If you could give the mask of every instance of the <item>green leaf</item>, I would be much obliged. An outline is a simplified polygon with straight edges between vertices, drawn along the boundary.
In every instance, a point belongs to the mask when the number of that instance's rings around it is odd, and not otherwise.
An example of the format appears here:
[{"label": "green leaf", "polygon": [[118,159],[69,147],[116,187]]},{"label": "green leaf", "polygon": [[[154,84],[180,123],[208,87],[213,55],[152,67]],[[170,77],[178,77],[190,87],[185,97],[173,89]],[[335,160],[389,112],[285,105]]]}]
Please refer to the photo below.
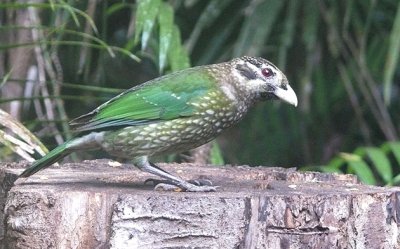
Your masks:
[{"label": "green leaf", "polygon": [[394,177],[392,183],[393,181],[393,185],[399,185],[400,183],[400,174]]},{"label": "green leaf", "polygon": [[319,16],[318,5],[313,1],[304,1],[304,13],[305,11],[303,22],[304,22],[303,27],[302,39],[308,51],[314,50],[317,39],[319,22]]},{"label": "green leaf", "polygon": [[218,32],[218,35],[212,36],[207,44],[204,44],[206,53],[202,53],[198,60],[197,59],[197,64],[201,65],[209,63],[211,61],[215,61],[222,56],[221,51],[225,51],[223,50],[227,47],[226,45],[230,40],[231,35],[236,32],[236,28],[237,24],[241,21],[241,17],[238,15],[234,15],[231,19],[229,23],[222,28],[220,32]]},{"label": "green leaf", "polygon": [[324,167],[329,168],[333,170],[339,170],[340,168],[345,162],[342,158],[338,157],[335,157],[335,158],[331,160],[327,166]]},{"label": "green leaf", "polygon": [[234,57],[238,57],[244,55],[255,56],[259,55],[259,54],[264,47],[265,42],[268,40],[269,35],[273,28],[275,23],[278,19],[280,11],[283,6],[284,1],[278,0],[271,0],[269,1],[262,1],[261,3],[250,6],[247,11],[244,23],[239,33],[239,37],[234,49],[233,53]]},{"label": "green leaf", "polygon": [[[225,9],[225,7],[230,5],[233,0],[226,0],[222,1],[220,0],[211,0],[202,12],[200,16],[196,22],[195,26],[186,44],[186,46],[189,52],[190,52],[194,49],[193,48],[197,42],[200,35],[203,30],[210,25],[219,17],[220,17],[221,12]],[[239,17],[239,15],[234,16],[230,18],[233,19]],[[225,26],[229,25],[228,23],[227,25],[223,25]]]},{"label": "green leaf", "polygon": [[360,160],[347,160],[348,164],[351,170],[353,170],[362,182],[367,184],[374,185],[376,184],[376,181],[374,177],[373,173],[366,163],[364,161]]},{"label": "green leaf", "polygon": [[26,127],[13,117],[11,115],[0,109],[0,128],[4,127],[8,129],[6,131],[0,130],[0,142],[22,157],[26,160],[30,161],[34,161],[31,155],[32,155],[36,152],[43,156],[48,152],[47,148],[43,145],[37,137],[29,131]]},{"label": "green leaf", "polygon": [[171,44],[174,26],[173,20],[174,18],[174,13],[172,8],[169,4],[163,3],[160,9],[159,18],[160,31],[159,50],[159,71],[162,72],[165,67],[165,66],[167,59],[167,54]]},{"label": "green leaf", "polygon": [[[33,47],[37,45],[52,45],[56,46],[59,45],[80,46],[85,46],[93,48],[103,49],[107,49],[107,51],[111,51],[112,52],[114,50],[126,55],[130,58],[136,61],[140,61],[140,59],[129,51],[125,49],[119,47],[111,46],[100,44],[101,45],[86,42],[82,42],[73,40],[74,41],[61,40],[57,41],[43,40],[43,41],[24,43],[1,44],[0,45],[0,50],[21,47]],[[109,54],[112,56],[114,53]]]},{"label": "green leaf", "polygon": [[133,5],[126,3],[115,3],[113,4],[109,7],[106,9],[106,13],[104,13],[108,16],[112,15],[125,8],[129,8]]},{"label": "green leaf", "polygon": [[390,142],[386,143],[382,146],[385,151],[386,148],[387,152],[392,152],[396,161],[397,161],[397,163],[400,167],[400,142]]},{"label": "green leaf", "polygon": [[54,2],[48,3],[20,3],[14,2],[12,3],[6,3],[4,4],[0,3],[0,9],[8,9],[6,8],[13,9],[18,9],[30,7],[37,8],[48,8],[54,11],[57,8],[65,9],[71,16],[77,26],[80,27],[80,23],[77,15],[79,15],[83,17],[88,23],[97,35],[98,31],[92,18],[87,14],[85,12],[78,9],[69,4],[66,3],[56,4]]},{"label": "green leaf", "polygon": [[10,77],[13,70],[12,67],[9,71],[9,72],[6,73],[2,79],[0,83],[0,89],[2,88],[4,84],[8,81],[9,77]]},{"label": "green leaf", "polygon": [[381,149],[372,147],[369,147],[365,149],[368,157],[370,158],[374,166],[379,174],[383,179],[386,183],[391,183],[393,175],[391,166],[390,162],[387,157]]},{"label": "green leaf", "polygon": [[152,30],[161,4],[161,0],[138,0],[138,5],[136,13],[136,27],[135,38],[134,40],[136,45],[138,43],[140,35],[142,34],[141,43],[143,51],[147,47],[147,43],[149,39]]},{"label": "green leaf", "polygon": [[210,155],[210,161],[212,165],[223,165],[225,164],[220,147],[216,141],[214,140],[212,143],[212,145]]},{"label": "green leaf", "polygon": [[295,28],[297,24],[296,16],[298,12],[299,1],[292,1],[289,5],[287,9],[287,12],[285,20],[285,24],[282,33],[281,38],[281,42],[279,48],[279,55],[278,66],[281,70],[285,70],[287,54],[288,53],[288,49],[291,47],[294,40],[293,38],[295,33]]},{"label": "green leaf", "polygon": [[400,4],[399,2],[395,19],[390,36],[389,45],[386,61],[384,73],[384,99],[386,104],[389,105],[390,103],[390,97],[394,74],[396,70],[398,62],[400,50]]},{"label": "green leaf", "polygon": [[178,28],[175,24],[174,26],[172,36],[172,38],[170,48],[168,52],[168,60],[172,71],[175,71],[183,69],[190,67],[190,64],[188,55],[181,43],[180,33]]},{"label": "green leaf", "polygon": [[328,173],[336,173],[341,174],[343,173],[340,169],[332,167],[321,166],[320,169],[321,172]]}]

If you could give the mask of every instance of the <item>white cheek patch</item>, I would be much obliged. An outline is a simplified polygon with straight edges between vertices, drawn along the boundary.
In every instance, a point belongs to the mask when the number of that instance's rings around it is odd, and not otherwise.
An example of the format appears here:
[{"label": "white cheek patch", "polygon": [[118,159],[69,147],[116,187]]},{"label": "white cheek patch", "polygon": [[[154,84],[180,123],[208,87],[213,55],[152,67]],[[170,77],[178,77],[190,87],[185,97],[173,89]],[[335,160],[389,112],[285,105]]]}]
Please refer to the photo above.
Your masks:
[{"label": "white cheek patch", "polygon": [[266,84],[266,82],[260,79],[253,79],[255,80],[251,80],[247,82],[246,86],[247,88],[252,90],[253,91],[261,92],[264,90],[262,90]]},{"label": "white cheek patch", "polygon": [[230,84],[226,84],[221,87],[221,89],[227,97],[231,100],[236,102],[237,100],[235,95],[236,91],[235,90]]}]

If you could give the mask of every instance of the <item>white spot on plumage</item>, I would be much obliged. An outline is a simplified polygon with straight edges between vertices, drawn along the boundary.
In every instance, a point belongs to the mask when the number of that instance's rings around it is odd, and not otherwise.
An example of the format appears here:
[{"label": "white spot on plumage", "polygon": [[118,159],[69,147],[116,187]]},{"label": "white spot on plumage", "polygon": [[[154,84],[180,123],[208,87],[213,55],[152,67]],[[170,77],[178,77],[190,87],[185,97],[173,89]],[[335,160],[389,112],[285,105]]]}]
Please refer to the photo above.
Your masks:
[{"label": "white spot on plumage", "polygon": [[151,147],[150,143],[147,143],[141,146],[142,149],[147,149]]},{"label": "white spot on plumage", "polygon": [[128,133],[124,131],[124,132],[119,133],[118,136],[123,136],[123,137],[128,135]]},{"label": "white spot on plumage", "polygon": [[174,93],[173,93],[170,95],[179,100],[180,98],[181,100],[181,96],[178,96]]},{"label": "white spot on plumage", "polygon": [[235,92],[236,92],[232,85],[228,84],[224,84],[221,88],[221,89],[226,96],[231,100],[235,102],[237,102],[237,97],[236,99]]},{"label": "white spot on plumage", "polygon": [[205,111],[207,112],[205,113],[212,115],[216,112],[213,111],[215,110],[209,109]]},{"label": "white spot on plumage", "polygon": [[144,140],[144,137],[142,136],[137,136],[132,140],[135,141]]},{"label": "white spot on plumage", "polygon": [[156,137],[157,135],[157,133],[156,132],[152,132],[148,134],[150,137]]},{"label": "white spot on plumage", "polygon": [[165,141],[169,140],[169,137],[167,136],[162,136],[160,137],[159,138],[159,139]]},{"label": "white spot on plumage", "polygon": [[143,96],[142,95],[142,99],[146,102],[152,105],[153,105],[157,106],[158,104],[151,101],[150,101]]}]

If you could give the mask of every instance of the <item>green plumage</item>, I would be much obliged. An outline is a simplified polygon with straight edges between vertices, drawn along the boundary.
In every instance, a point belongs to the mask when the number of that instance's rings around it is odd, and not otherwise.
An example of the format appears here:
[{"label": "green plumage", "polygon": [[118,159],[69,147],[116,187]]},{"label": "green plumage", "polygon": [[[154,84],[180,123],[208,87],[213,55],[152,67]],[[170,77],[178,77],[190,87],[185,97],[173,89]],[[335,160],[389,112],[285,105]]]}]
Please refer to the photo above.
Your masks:
[{"label": "green plumage", "polygon": [[48,153],[47,155],[36,161],[35,161],[34,165],[25,170],[20,176],[21,177],[26,177],[36,173],[37,172],[46,167],[49,165],[51,165],[66,156],[70,153],[66,148],[68,143],[64,143]]},{"label": "green plumage", "polygon": [[275,99],[279,98],[289,103],[297,105],[297,98],[293,91],[288,84],[286,77],[271,63],[261,58],[243,57],[225,63],[196,67],[161,77],[132,88],[115,97],[89,113],[72,120],[71,125],[76,131],[89,133],[59,146],[22,173],[20,177],[27,177],[48,166],[76,150],[102,149],[111,154],[119,157],[132,159],[139,168],[145,171],[159,176],[187,191],[214,191],[216,187],[204,186],[196,186],[165,172],[148,161],[148,157],[156,154],[185,151],[199,146],[213,139],[225,129],[238,122],[247,112],[252,105],[259,100]]},{"label": "green plumage", "polygon": [[195,112],[194,106],[189,104],[191,101],[195,102],[209,91],[213,89],[216,85],[213,79],[204,68],[186,70],[184,74],[177,73],[165,76],[133,88],[117,96],[90,113],[72,121],[73,126],[78,126],[77,130],[93,131],[111,127],[131,126],[147,124],[156,122],[190,116]]}]

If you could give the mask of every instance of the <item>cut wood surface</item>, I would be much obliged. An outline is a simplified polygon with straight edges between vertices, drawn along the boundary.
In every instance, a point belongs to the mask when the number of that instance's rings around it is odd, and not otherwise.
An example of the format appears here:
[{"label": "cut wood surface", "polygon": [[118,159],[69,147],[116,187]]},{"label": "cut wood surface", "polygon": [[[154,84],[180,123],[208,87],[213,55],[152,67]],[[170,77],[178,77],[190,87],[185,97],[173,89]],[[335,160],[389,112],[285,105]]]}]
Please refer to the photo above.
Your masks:
[{"label": "cut wood surface", "polygon": [[29,178],[15,180],[26,163],[0,164],[0,220],[0,248],[212,248],[400,248],[398,227],[399,213],[399,188],[384,188],[359,184],[354,176],[308,172],[299,172],[294,169],[238,166],[234,167],[226,166],[222,167],[210,166],[200,167],[190,164],[159,164],[166,170],[187,179],[207,178],[220,187],[217,192],[207,193],[169,192],[153,191],[152,186],[142,183],[151,176],[129,165],[107,160],[96,160],[50,167]]}]

